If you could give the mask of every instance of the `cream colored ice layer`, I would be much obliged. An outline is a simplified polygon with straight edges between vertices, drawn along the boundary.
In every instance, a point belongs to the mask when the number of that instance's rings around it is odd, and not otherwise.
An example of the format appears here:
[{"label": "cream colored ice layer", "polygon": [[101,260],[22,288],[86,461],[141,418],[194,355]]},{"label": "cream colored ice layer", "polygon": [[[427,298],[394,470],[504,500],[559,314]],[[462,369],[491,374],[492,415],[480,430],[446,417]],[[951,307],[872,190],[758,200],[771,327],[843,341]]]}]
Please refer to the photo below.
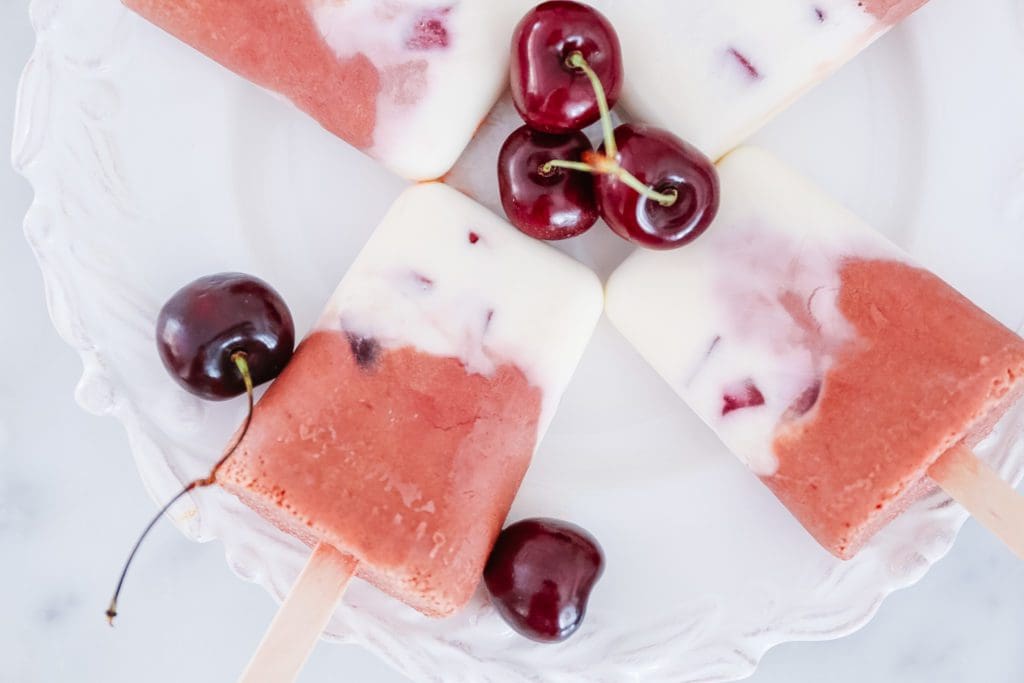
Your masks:
[{"label": "cream colored ice layer", "polygon": [[[671,252],[637,251],[614,273],[608,284],[607,314],[652,365],[717,432],[736,455],[759,476],[773,475],[779,465],[772,445],[775,430],[792,404],[821,378],[834,361],[835,353],[857,335],[839,310],[840,264],[849,255],[904,261],[904,254],[852,214],[809,186],[760,150],[744,147],[726,158],[719,166],[722,203],[710,231],[692,245]],[[723,414],[725,395],[733,392],[739,401],[747,384],[757,388],[765,403],[756,410],[737,410]]]},{"label": "cream colored ice layer", "polygon": [[411,187],[397,201],[340,284],[319,320],[318,329],[341,330],[376,340],[385,347],[411,346],[431,354],[459,359],[470,372],[488,375],[502,362],[511,362],[523,371],[532,384],[542,389],[546,398],[543,425],[547,425],[604,305],[600,283],[589,269],[544,244],[527,237],[472,200],[443,184],[433,183]]},{"label": "cream colored ice layer", "polygon": [[927,489],[926,471],[950,446],[979,441],[1024,389],[1024,342],[935,276],[911,263],[907,256],[851,214],[763,152],[741,148],[719,163],[722,199],[720,211],[709,231],[693,245],[671,252],[637,251],[614,273],[606,289],[609,318],[736,455],[752,469],[826,548],[841,557],[850,557],[878,529]]},{"label": "cream colored ice layer", "polygon": [[590,270],[547,246],[525,236],[461,194],[439,183],[413,186],[398,199],[338,287],[315,328],[257,406],[251,426],[240,447],[218,474],[218,482],[281,528],[312,544],[324,541],[359,560],[359,575],[424,613],[435,616],[451,614],[469,600],[537,444],[586,345],[603,307],[600,283]]},{"label": "cream colored ice layer", "polygon": [[370,154],[398,173],[412,179],[432,179],[442,176],[454,163],[499,94],[507,78],[508,43],[516,21],[532,3],[525,0],[348,0],[191,0],[124,0],[126,5],[215,60],[260,85],[284,95],[334,133]]},{"label": "cream colored ice layer", "polygon": [[621,102],[637,119],[670,129],[715,159],[732,149],[803,93],[858,53],[899,20],[924,4],[927,0],[732,0],[698,1],[658,0],[594,0],[594,4],[607,13],[615,26],[623,46],[627,76]]}]

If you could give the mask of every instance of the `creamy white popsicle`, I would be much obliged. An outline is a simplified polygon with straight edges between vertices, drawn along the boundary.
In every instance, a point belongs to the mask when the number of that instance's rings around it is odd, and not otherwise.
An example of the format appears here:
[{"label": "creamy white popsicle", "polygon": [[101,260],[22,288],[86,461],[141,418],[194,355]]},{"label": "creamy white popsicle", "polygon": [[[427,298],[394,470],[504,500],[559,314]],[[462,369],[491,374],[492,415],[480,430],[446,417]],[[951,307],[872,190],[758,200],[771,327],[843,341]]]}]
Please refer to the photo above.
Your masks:
[{"label": "creamy white popsicle", "polygon": [[1024,342],[931,273],[916,266],[908,256],[766,153],[740,148],[719,163],[722,200],[718,216],[706,234],[691,245],[671,252],[637,251],[613,275],[608,284],[606,309],[611,320],[686,402],[768,486],[822,545],[841,558],[849,558],[880,528],[931,487],[925,473],[953,445],[975,446],[1024,391]]},{"label": "creamy white popsicle", "polygon": [[609,15],[621,39],[627,76],[620,102],[638,120],[668,128],[715,160],[739,144],[808,89],[824,79],[899,21],[924,4],[927,0],[641,0],[594,0],[593,4]]},{"label": "creamy white popsicle", "polygon": [[285,96],[335,134],[374,157],[403,177],[420,180],[440,178],[454,163],[503,88],[507,78],[509,40],[515,23],[531,4],[528,0],[461,0],[452,3],[441,0],[225,0],[123,0],[128,7],[243,77]]},{"label": "creamy white popsicle", "polygon": [[600,282],[590,270],[542,243],[525,236],[461,194],[439,183],[410,187],[395,203],[331,298],[315,328],[257,406],[248,434],[218,474],[218,482],[281,528],[313,545],[323,541],[358,561],[358,574],[411,606],[433,616],[449,615],[469,600],[534,451],[583,352],[603,307]]}]

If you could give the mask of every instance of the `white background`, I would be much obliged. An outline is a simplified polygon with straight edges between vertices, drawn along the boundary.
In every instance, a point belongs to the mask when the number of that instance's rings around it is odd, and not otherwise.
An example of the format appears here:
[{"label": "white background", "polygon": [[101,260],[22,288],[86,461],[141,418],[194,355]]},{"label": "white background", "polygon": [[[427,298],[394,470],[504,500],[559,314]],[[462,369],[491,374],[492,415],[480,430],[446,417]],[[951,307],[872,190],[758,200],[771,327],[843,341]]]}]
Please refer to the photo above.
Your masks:
[{"label": "white background", "polygon": [[[19,225],[32,193],[4,162],[0,167],[0,463],[0,679],[3,683],[231,681],[244,664],[275,608],[264,592],[231,576],[217,544],[201,546],[186,541],[167,524],[158,529],[137,564],[123,601],[124,617],[116,630],[109,630],[101,617],[124,552],[154,507],[138,483],[125,438],[113,420],[89,417],[76,406],[72,395],[81,364],[48,323],[41,280]],[[1024,678],[1024,567],[971,521],[952,552],[918,586],[891,597],[868,628],[844,640],[828,643],[786,645],[769,652],[753,682],[758,683],[898,681],[909,683],[977,682],[1020,683]],[[22,0],[0,0],[0,148],[6,161],[17,80],[33,39]],[[306,683],[347,680],[386,683],[405,680],[369,655],[353,647],[321,645],[300,680]]]}]

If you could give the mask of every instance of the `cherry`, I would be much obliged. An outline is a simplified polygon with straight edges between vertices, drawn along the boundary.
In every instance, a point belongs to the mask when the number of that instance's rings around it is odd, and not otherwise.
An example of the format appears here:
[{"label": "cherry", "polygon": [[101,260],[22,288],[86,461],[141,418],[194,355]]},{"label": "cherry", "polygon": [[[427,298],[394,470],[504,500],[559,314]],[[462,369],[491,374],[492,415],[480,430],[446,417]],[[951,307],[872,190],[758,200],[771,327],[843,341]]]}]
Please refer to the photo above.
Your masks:
[{"label": "cherry", "polygon": [[[690,243],[707,229],[717,213],[719,204],[719,185],[717,172],[710,160],[698,150],[669,132],[645,125],[623,124],[614,130],[614,139],[618,147],[617,154],[610,157],[644,186],[652,189],[661,199],[639,191],[635,183],[615,172],[601,173],[595,178],[600,214],[612,229],[623,238],[649,248],[670,249]],[[601,161],[606,149],[603,144],[596,157]]]},{"label": "cherry", "polygon": [[159,353],[167,370],[188,391],[208,400],[222,400],[246,393],[246,386],[233,355],[243,352],[255,386],[270,380],[280,374],[292,355],[295,337],[292,317],[280,295],[266,283],[254,277],[238,273],[224,273],[200,278],[180,289],[162,308],[158,317],[156,332]]},{"label": "cherry", "polygon": [[513,524],[501,532],[485,567],[484,580],[499,614],[520,634],[540,642],[560,642],[572,635],[582,624],[591,590],[603,572],[603,554],[596,540],[584,530],[572,524],[552,519],[528,519]]},{"label": "cherry", "polygon": [[167,371],[187,390],[208,400],[220,400],[246,393],[249,408],[232,444],[220,457],[205,477],[191,481],[167,502],[148,523],[130,551],[105,614],[112,627],[118,612],[118,601],[130,567],[145,538],[164,514],[190,491],[215,484],[217,472],[233,453],[246,435],[252,420],[255,386],[277,377],[291,358],[294,347],[294,323],[288,308],[278,293],[261,279],[239,273],[222,273],[197,279],[176,292],[159,312],[156,329],[158,349]]},{"label": "cherry", "polygon": [[505,142],[498,156],[499,189],[503,207],[511,223],[527,235],[544,240],[561,240],[579,235],[591,228],[598,218],[597,205],[592,178],[587,174],[545,165],[552,160],[579,161],[585,153],[593,153],[589,139],[581,132],[558,135],[536,131],[524,125],[512,133]]},{"label": "cherry", "polygon": [[[542,3],[531,10],[516,27],[512,38],[511,90],[514,103],[521,116],[533,128],[547,132],[558,133],[579,130],[597,121],[603,109],[615,106],[624,81],[620,42],[611,24],[601,13],[586,5],[565,0],[556,0]],[[594,86],[594,80],[603,85],[603,96]]]}]

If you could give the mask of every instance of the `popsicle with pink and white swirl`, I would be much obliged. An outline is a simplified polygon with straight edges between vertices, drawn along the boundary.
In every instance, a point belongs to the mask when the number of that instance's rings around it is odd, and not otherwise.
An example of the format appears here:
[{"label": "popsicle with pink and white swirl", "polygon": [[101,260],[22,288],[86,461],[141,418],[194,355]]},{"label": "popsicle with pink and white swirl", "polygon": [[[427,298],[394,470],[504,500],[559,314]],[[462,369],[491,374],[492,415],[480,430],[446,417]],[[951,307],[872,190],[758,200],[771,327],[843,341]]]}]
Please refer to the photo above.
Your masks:
[{"label": "popsicle with pink and white swirl", "polygon": [[927,470],[955,446],[975,447],[1024,391],[1024,341],[852,215],[766,153],[745,147],[730,154],[719,165],[722,201],[717,218],[706,234],[693,244],[672,252],[637,251],[613,275],[606,290],[609,318],[736,455],[752,469],[823,546],[841,558],[851,558],[870,537],[931,487]]},{"label": "popsicle with pink and white swirl", "polygon": [[471,200],[441,183],[414,184],[399,197],[333,294],[316,326],[299,346],[286,369],[257,404],[250,429],[219,473],[217,482],[282,529],[313,545],[324,542],[358,562],[358,576],[430,616],[449,616],[469,601],[536,447],[585,348],[603,307],[600,282],[589,269],[538,241],[530,239]]},{"label": "popsicle with pink and white swirl", "polygon": [[925,4],[927,0],[716,0],[709,3],[671,0],[593,0],[613,21],[621,40],[627,76],[621,102],[637,119],[667,128],[715,159],[731,150],[815,84],[819,83],[906,16]]},{"label": "popsicle with pink and white swirl", "polygon": [[123,0],[128,7],[248,80],[283,95],[333,133],[377,159],[402,176],[419,180],[439,178],[452,166],[499,95],[507,79],[509,41],[514,24],[531,4],[526,0],[300,0]]}]

